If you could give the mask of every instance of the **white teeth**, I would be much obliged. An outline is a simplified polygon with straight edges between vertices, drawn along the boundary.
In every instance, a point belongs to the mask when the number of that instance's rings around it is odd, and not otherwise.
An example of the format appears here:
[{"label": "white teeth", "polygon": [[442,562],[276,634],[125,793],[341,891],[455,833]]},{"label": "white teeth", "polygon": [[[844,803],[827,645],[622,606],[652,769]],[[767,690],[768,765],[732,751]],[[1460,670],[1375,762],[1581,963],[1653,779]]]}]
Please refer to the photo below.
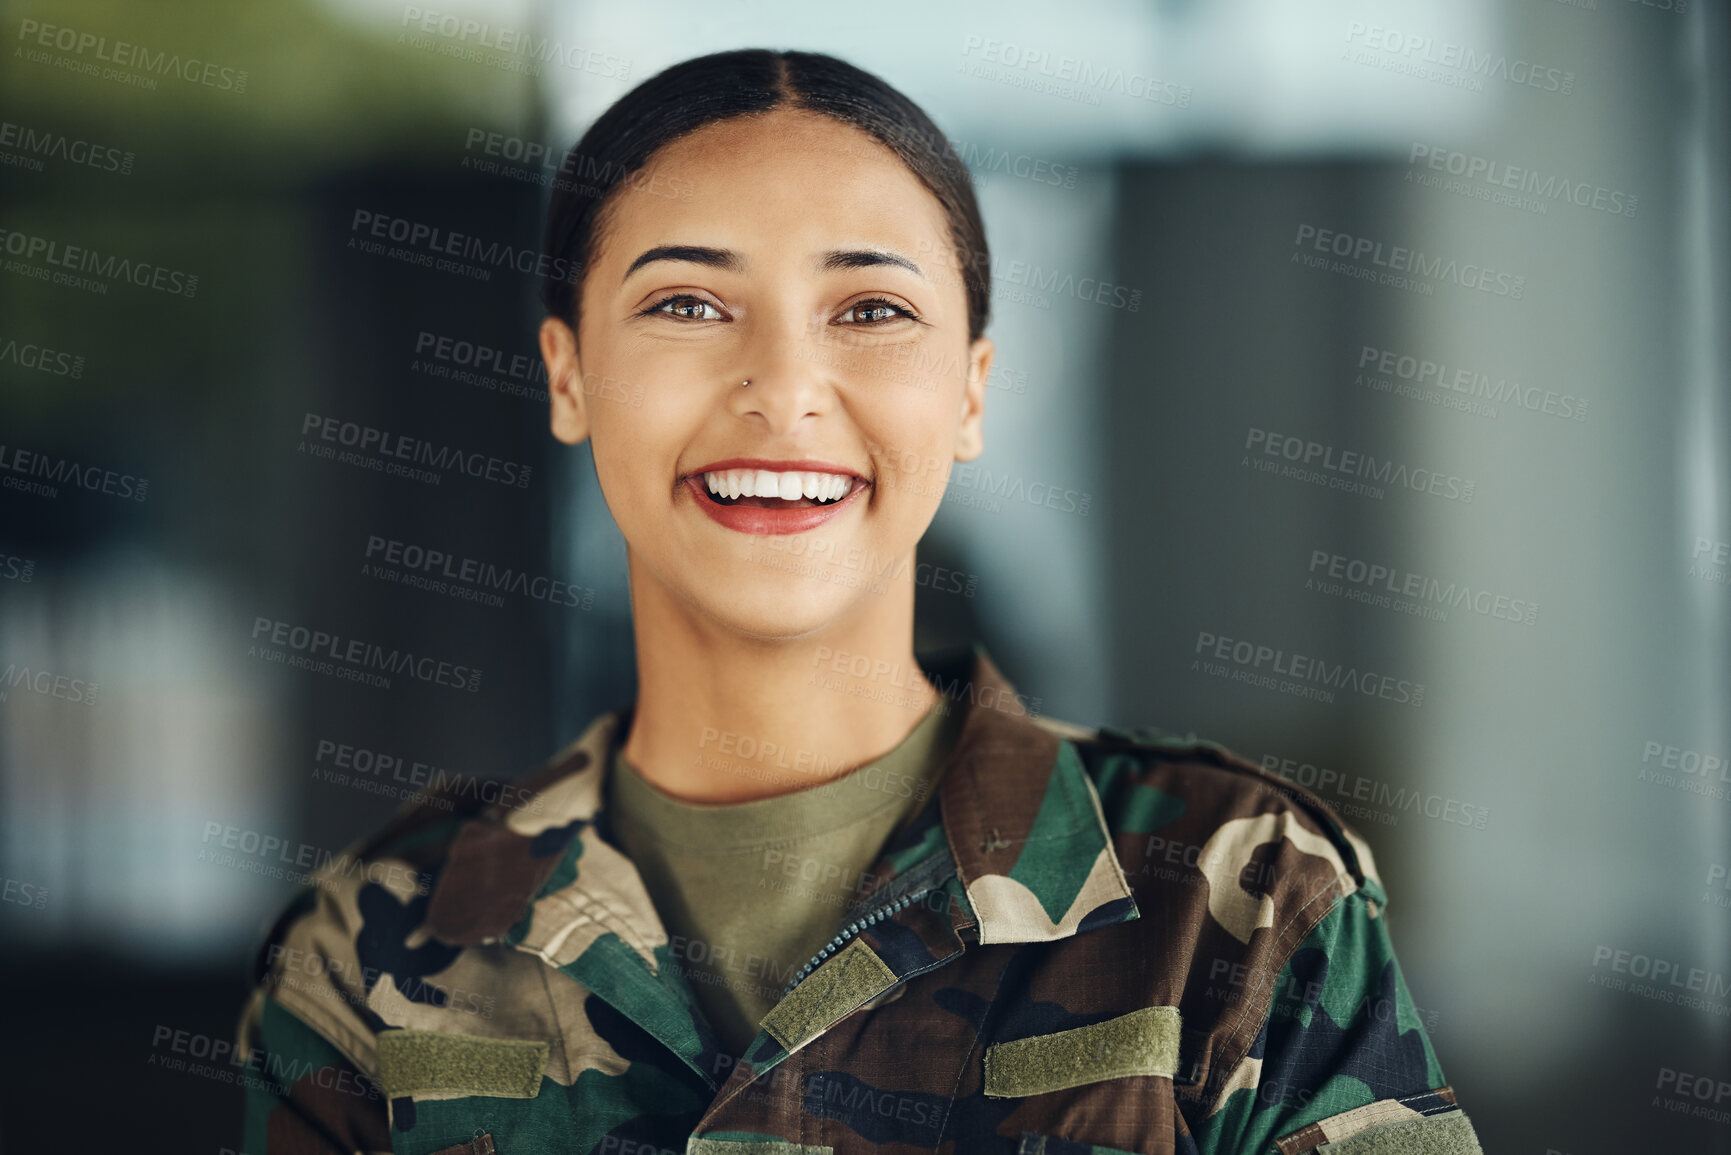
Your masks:
[{"label": "white teeth", "polygon": [[732,469],[706,472],[703,477],[709,492],[731,500],[743,496],[774,497],[788,501],[804,498],[822,501],[835,501],[848,494],[852,487],[852,479],[846,475],[811,471],[787,472],[747,469]]}]

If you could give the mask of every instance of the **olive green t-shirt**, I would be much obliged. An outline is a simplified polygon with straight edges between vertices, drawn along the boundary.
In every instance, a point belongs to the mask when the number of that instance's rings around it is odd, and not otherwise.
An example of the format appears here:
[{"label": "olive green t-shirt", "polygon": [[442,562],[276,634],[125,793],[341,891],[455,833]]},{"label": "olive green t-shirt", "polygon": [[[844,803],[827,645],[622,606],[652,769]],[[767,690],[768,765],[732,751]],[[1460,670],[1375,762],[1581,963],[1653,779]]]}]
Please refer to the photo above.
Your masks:
[{"label": "olive green t-shirt", "polygon": [[[878,759],[818,785],[775,796],[736,803],[698,804],[672,798],[647,781],[616,748],[605,801],[618,843],[637,868],[670,937],[670,949],[725,1049],[740,1056],[757,1035],[759,1021],[779,1000],[788,982],[840,930],[844,908],[869,881],[868,873],[895,829],[918,813],[934,791],[963,712],[941,697],[899,745]],[[713,748],[698,757],[710,770],[787,781],[806,769],[779,754],[755,759]]]}]

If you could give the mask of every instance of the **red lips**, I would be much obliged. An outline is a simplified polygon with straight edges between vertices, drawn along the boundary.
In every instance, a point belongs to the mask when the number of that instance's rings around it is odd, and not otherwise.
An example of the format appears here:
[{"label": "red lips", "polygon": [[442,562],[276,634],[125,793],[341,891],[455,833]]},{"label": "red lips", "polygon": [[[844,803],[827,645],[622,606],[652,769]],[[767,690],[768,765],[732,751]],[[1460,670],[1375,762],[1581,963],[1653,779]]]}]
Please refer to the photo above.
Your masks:
[{"label": "red lips", "polygon": [[[685,478],[684,483],[697,505],[716,522],[738,532],[757,534],[792,534],[810,531],[831,520],[860,499],[871,486],[854,471],[826,462],[807,459],[798,461],[749,458],[731,458],[710,463]],[[724,504],[710,493],[702,474],[734,469],[755,469],[779,473],[794,472],[814,472],[845,476],[853,479],[852,489],[840,499],[824,505],[803,497],[797,501],[784,501],[778,498],[739,498]]]}]

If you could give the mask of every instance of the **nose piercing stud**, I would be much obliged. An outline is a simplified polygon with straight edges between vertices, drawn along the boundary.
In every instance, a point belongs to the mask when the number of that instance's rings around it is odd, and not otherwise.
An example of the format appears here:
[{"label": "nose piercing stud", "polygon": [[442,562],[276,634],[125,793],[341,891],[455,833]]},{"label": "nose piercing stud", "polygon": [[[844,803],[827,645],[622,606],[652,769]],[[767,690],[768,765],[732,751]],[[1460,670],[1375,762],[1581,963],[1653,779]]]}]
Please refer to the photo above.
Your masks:
[{"label": "nose piercing stud", "polygon": [[745,379],[747,380],[742,381],[742,387],[748,387],[750,384],[750,379]]}]

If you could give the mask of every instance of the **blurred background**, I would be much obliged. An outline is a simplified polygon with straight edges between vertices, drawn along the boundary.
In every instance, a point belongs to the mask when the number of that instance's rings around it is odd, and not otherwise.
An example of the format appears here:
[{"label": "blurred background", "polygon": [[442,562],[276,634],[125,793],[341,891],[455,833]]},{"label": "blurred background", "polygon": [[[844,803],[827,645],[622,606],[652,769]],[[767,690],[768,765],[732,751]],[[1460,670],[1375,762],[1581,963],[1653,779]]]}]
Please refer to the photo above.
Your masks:
[{"label": "blurred background", "polygon": [[[61,0],[0,7],[0,626],[0,964],[9,998],[0,1067],[0,1147],[80,1149],[75,1120],[95,1110],[137,1150],[221,1153],[239,1145],[240,1096],[233,1086],[159,1066],[167,1036],[230,1040],[257,942],[294,890],[295,861],[350,845],[435,777],[524,772],[634,690],[622,548],[586,456],[548,436],[533,277],[376,241],[374,223],[394,220],[533,250],[562,154],[607,104],[666,65],[714,50],[755,45],[833,52],[883,76],[927,108],[976,175],[995,265],[987,455],[955,479],[921,554],[966,579],[920,592],[921,645],[978,638],[1044,714],[1209,736],[1324,794],[1375,848],[1407,981],[1487,1152],[1731,1152],[1731,1102],[1677,1093],[1678,1075],[1731,1082],[1731,631],[1726,195],[1731,21],[1719,0],[1271,0],[679,7],[516,0],[290,0],[267,4]],[[319,435],[345,422],[497,459],[522,486],[448,469],[393,475]],[[453,678],[365,684],[306,650],[313,633],[447,662]],[[1353,672],[1368,694],[1285,675],[1295,654]],[[499,48],[504,28],[561,44],[550,60]],[[465,561],[515,575],[497,593],[456,577]]]}]

